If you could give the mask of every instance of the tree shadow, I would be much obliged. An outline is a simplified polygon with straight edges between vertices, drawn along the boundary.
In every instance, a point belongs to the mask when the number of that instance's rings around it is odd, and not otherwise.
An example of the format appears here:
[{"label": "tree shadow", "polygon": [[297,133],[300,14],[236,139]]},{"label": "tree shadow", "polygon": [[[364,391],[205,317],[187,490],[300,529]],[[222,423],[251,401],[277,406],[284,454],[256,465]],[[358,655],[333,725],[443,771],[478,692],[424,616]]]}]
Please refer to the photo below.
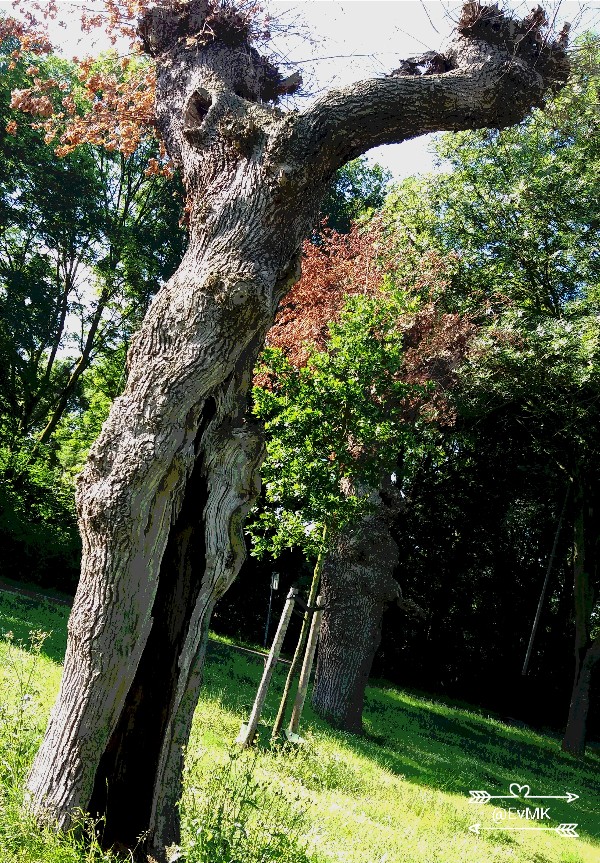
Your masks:
[{"label": "tree shadow", "polygon": [[[579,795],[579,799],[570,804],[563,800],[501,800],[496,805],[506,807],[549,806],[552,824],[577,822],[579,835],[595,843],[600,842],[600,790],[598,783],[600,759],[591,753],[578,761],[560,750],[560,738],[539,734],[530,729],[514,728],[466,709],[406,693],[400,690],[368,687],[365,708],[365,734],[361,736],[335,730],[316,716],[307,702],[300,731],[309,729],[317,735],[329,736],[341,747],[416,785],[458,795],[469,801],[471,790],[482,790],[494,795],[508,795],[511,783],[530,786],[530,795],[564,795],[568,792]],[[205,681],[207,690],[217,691],[224,707],[245,717],[250,712],[262,670],[261,658],[233,655],[224,649],[210,649],[207,659]],[[268,746],[270,727],[275,716],[287,669],[278,667],[275,672],[259,728],[261,745]],[[494,801],[485,807],[473,806],[475,811],[490,818]]]},{"label": "tree shadow", "polygon": [[442,703],[412,696],[399,690],[369,688],[365,708],[366,735],[361,736],[334,732],[344,746],[411,782],[469,798],[470,790],[482,790],[494,795],[508,795],[511,783],[529,786],[531,795],[564,795],[568,792],[579,795],[579,799],[569,804],[566,800],[498,800],[498,806],[549,806],[552,823],[579,822],[579,833],[596,842],[600,842],[600,787],[598,783],[600,759],[591,753],[578,760],[561,751],[559,738],[539,734],[530,729],[513,728],[488,717]]}]

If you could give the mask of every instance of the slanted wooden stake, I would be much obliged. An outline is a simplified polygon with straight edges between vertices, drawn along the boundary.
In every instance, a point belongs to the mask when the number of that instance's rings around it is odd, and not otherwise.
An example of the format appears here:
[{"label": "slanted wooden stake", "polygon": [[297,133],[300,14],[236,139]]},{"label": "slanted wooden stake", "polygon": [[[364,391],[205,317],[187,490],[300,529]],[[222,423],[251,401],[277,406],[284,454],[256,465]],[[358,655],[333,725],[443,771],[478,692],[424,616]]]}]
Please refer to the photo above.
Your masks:
[{"label": "slanted wooden stake", "polygon": [[[287,734],[288,738],[293,741],[293,735],[297,735],[298,729],[306,698],[309,681],[314,659],[319,633],[323,611],[321,610],[316,610],[313,614],[307,646],[301,671],[298,689]],[[318,609],[322,608],[323,602],[321,596],[317,596],[316,603]]]},{"label": "slanted wooden stake", "polygon": [[[306,612],[303,618],[302,625],[298,641],[284,687],[279,709],[275,720],[272,732],[272,739],[277,739],[280,735],[285,719],[285,715],[293,683],[300,669],[303,657],[311,619],[311,614]],[[315,567],[308,597],[308,607],[314,607],[320,584],[321,574],[325,557],[327,526],[325,525],[322,533],[321,546]]]},{"label": "slanted wooden stake", "polygon": [[278,660],[281,649],[294,606],[297,589],[292,588],[288,593],[282,614],[275,637],[266,661],[264,671],[250,716],[247,724],[243,724],[236,741],[244,747],[252,745],[262,710],[265,701],[273,671]]}]

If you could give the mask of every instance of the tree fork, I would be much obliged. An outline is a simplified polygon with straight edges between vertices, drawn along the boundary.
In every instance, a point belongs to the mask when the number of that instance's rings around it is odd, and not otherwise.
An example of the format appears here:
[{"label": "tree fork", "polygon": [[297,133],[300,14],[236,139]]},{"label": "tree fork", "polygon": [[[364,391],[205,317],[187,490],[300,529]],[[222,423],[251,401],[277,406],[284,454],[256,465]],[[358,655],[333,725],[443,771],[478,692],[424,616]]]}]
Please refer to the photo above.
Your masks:
[{"label": "tree fork", "polygon": [[[165,1],[144,15],[138,28],[144,45],[157,62],[156,121],[171,157],[182,168],[190,212],[190,243],[179,269],[156,296],[128,353],[128,377],[124,393],[116,399],[77,484],[77,506],[83,549],[81,577],[69,622],[69,637],[59,694],[27,784],[28,804],[38,817],[68,828],[76,809],[107,806],[106,831],[111,840],[132,847],[132,834],[143,828],[155,859],[165,860],[165,846],[179,839],[176,803],[181,789],[182,748],[186,745],[199,690],[205,641],[211,608],[238,572],[244,555],[242,521],[257,493],[262,444],[258,429],[244,417],[254,363],[284,293],[298,277],[300,250],[333,173],[339,166],[377,144],[397,142],[431,131],[504,126],[520,121],[533,106],[542,104],[545,91],[564,82],[569,67],[561,44],[539,41],[539,25],[512,21],[499,13],[489,20],[478,3],[469,3],[455,43],[429,74],[400,74],[329,92],[302,113],[284,113],[269,103],[298,85],[298,76],[286,79],[251,46],[247,24],[207,0]],[[125,797],[144,746],[136,739],[153,699],[156,714],[145,732],[158,762],[136,807],[135,824],[123,825],[116,814],[117,802]],[[151,675],[154,660],[162,672],[176,675],[154,700]],[[169,643],[164,657],[158,648],[161,637]]]}]

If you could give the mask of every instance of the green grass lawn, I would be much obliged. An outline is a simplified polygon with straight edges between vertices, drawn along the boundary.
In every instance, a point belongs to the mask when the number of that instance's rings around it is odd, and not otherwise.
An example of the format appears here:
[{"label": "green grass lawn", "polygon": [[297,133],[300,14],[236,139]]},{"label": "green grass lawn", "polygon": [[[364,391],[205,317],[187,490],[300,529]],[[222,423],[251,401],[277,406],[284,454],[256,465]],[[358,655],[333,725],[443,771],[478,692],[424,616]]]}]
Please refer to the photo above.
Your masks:
[{"label": "green grass lawn", "polygon": [[[307,708],[301,731],[307,742],[299,747],[269,747],[269,733],[286,671],[282,666],[276,671],[260,728],[260,744],[256,752],[231,756],[232,743],[249,712],[262,669],[261,660],[222,646],[209,651],[203,689],[188,750],[185,791],[182,806],[184,829],[181,860],[197,863],[284,861],[288,863],[548,863],[600,863],[600,758],[591,754],[579,762],[561,752],[559,739],[504,725],[473,710],[420,697],[386,686],[369,687],[365,712],[366,736],[358,737],[331,730]],[[0,860],[4,863],[85,863],[112,859],[94,846],[85,848],[80,840],[38,831],[20,812],[19,784],[37,744],[59,684],[69,608],[0,591],[0,631],[12,631],[13,641],[0,641],[0,718],[0,772],[3,782],[0,800]],[[580,796],[572,805],[556,799],[528,804],[549,806],[549,822],[524,821],[517,818],[495,823],[493,801],[482,807],[469,802],[469,790],[485,790],[492,794],[507,794],[510,783],[529,784],[531,794],[560,795],[570,791]],[[577,822],[579,838],[562,838],[553,831],[483,830],[478,837],[468,827],[556,825]],[[225,854],[215,827],[214,811],[228,826],[230,843],[246,849],[242,857]],[[36,630],[53,631],[36,656],[20,648],[16,642]],[[526,802],[519,800],[514,807],[523,810]],[[508,812],[509,801],[497,801]]]}]

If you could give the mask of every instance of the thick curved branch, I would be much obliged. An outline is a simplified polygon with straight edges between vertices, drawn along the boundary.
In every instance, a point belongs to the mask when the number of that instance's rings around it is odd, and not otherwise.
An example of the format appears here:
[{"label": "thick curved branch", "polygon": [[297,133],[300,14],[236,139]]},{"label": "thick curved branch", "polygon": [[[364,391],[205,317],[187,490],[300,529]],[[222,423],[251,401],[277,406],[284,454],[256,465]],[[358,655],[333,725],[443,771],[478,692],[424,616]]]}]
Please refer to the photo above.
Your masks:
[{"label": "thick curved branch", "polygon": [[293,145],[297,156],[302,148],[316,168],[326,174],[370,148],[387,143],[398,143],[419,135],[442,130],[453,131],[483,127],[500,128],[520,122],[533,107],[542,105],[547,92],[563,85],[567,78],[569,67],[564,48],[565,33],[556,42],[546,42],[541,34],[545,19],[540,9],[521,22],[505,17],[495,6],[483,7],[478,3],[469,3],[464,7],[458,36],[446,54],[429,54],[403,62],[400,68],[387,77],[359,82],[345,88],[330,91],[301,116]]}]

